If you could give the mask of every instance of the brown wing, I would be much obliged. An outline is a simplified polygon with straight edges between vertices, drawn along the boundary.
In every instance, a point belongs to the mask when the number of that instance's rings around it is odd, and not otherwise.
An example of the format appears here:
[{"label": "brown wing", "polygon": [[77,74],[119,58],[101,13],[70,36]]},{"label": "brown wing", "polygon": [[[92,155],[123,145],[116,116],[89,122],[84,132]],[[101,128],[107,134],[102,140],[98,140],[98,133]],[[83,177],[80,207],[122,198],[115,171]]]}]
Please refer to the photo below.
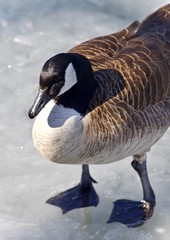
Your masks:
[{"label": "brown wing", "polygon": [[[161,137],[170,125],[170,34],[170,4],[160,9],[148,17],[141,25],[138,31],[129,39],[127,39],[126,43],[119,52],[115,52],[112,58],[110,56],[106,57],[103,65],[106,69],[100,68],[94,74],[99,85],[89,106],[89,112],[84,118],[84,133],[87,146],[87,152],[91,154],[102,151],[104,149],[106,153],[114,151],[114,157],[118,160],[131,155],[138,154],[142,154],[148,151],[151,146]],[[102,64],[99,59],[99,66]]]},{"label": "brown wing", "polygon": [[[131,25],[124,29],[119,32],[114,33],[109,35],[98,37],[91,40],[85,42],[71,49],[69,52],[75,53],[79,53],[85,56],[91,61],[92,65],[94,71],[99,70],[103,68],[105,69],[106,68],[105,63],[108,58],[112,58],[114,55],[125,47],[128,39],[132,38],[138,28],[140,24],[139,21],[134,21]],[[103,63],[103,65],[101,64],[99,63]]]},{"label": "brown wing", "polygon": [[[115,151],[118,149],[118,157],[120,152],[126,152],[125,156],[144,153],[160,138],[170,125],[170,38],[170,4],[157,11],[145,20],[133,38],[129,40],[124,48],[117,54],[111,62],[106,61],[107,65],[105,71],[97,72],[95,76],[99,83],[99,87],[95,94],[89,107],[90,111],[86,118],[90,119],[88,127],[87,136],[91,136],[89,145],[96,149],[96,151],[108,146]],[[115,70],[110,70],[111,66]],[[105,101],[101,102],[102,97]]]},{"label": "brown wing", "polygon": [[127,102],[131,105],[136,109],[143,109],[149,105],[153,105],[161,101],[170,96],[170,4],[169,4],[152,14],[144,20],[139,29],[135,35],[115,58],[114,61],[114,68],[118,70],[121,74],[125,80],[125,87],[122,91],[120,98]]},{"label": "brown wing", "polygon": [[126,43],[122,40],[121,48],[115,52],[112,58],[104,56],[104,59],[98,61],[99,70],[105,68],[104,70],[95,71],[95,77],[99,84],[99,86],[91,102],[90,110],[95,108],[95,107],[112,98],[113,104],[119,101],[123,102],[137,110],[143,110],[148,106],[153,105],[163,100],[170,95],[170,4],[158,10],[143,21],[137,32],[128,39],[126,39]]}]

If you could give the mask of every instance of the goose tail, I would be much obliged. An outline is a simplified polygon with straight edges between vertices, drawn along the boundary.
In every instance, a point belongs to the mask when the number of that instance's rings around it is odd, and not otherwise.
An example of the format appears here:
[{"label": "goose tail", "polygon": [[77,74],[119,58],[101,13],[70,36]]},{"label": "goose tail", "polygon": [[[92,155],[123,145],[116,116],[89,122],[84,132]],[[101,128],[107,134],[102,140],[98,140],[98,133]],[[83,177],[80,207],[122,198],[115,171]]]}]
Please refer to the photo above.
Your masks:
[{"label": "goose tail", "polygon": [[156,11],[147,17],[145,19],[141,24],[137,32],[135,37],[142,36],[143,34],[146,35],[147,33],[150,34],[162,35],[163,36],[168,40],[170,41],[170,4],[168,4],[160,8]]}]

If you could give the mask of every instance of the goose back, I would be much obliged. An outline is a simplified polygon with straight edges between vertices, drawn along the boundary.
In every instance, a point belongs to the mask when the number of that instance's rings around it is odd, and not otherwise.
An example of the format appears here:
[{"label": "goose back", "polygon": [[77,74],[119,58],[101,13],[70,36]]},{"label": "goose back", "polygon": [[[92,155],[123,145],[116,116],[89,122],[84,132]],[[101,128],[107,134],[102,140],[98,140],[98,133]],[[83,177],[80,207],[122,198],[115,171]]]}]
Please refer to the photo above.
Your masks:
[{"label": "goose back", "polygon": [[[84,119],[84,140],[86,148],[86,158],[93,155],[93,160],[96,164],[94,158],[102,152],[114,152],[114,158],[112,155],[112,160],[118,160],[131,155],[145,153],[165,132],[170,125],[170,57],[169,53],[170,49],[170,4],[159,9],[144,20],[138,29],[138,25],[132,24],[131,28],[131,32],[127,29],[122,31],[116,35],[113,34],[90,41],[84,43],[72,49],[71,52],[78,52],[86,56],[91,61],[93,66],[95,79],[97,80],[99,86],[96,91],[89,107],[89,112]],[[106,159],[101,161],[96,159],[97,163],[106,162]],[[114,39],[113,44],[108,47],[111,39]],[[111,162],[111,158],[107,156],[107,160]],[[91,156],[89,162],[92,161]]]}]

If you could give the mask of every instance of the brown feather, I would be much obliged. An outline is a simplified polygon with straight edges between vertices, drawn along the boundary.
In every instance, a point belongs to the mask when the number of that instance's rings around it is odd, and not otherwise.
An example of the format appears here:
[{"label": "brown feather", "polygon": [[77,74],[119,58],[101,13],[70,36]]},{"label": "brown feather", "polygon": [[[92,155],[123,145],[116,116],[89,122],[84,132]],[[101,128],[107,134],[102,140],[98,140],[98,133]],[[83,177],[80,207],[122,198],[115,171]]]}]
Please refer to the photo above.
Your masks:
[{"label": "brown feather", "polygon": [[[92,136],[87,144],[89,153],[99,151],[104,146],[108,147],[121,146],[123,151],[123,146],[133,146],[129,153],[139,153],[146,152],[163,134],[170,125],[170,31],[170,4],[159,9],[144,20],[139,28],[139,22],[135,22],[127,28],[117,33],[106,36],[96,38],[83,43],[70,50],[70,52],[83,54],[90,60],[94,71],[95,78],[99,85],[90,104],[88,117],[89,121],[85,136]],[[112,141],[115,143],[110,145],[107,141]],[[138,136],[138,141],[135,140]]]},{"label": "brown feather", "polygon": [[[36,119],[33,131],[33,136],[35,144],[43,156],[55,162],[61,163],[88,164],[104,164],[120,160],[131,155],[136,155],[135,159],[140,162],[144,161],[145,154],[150,148],[165,132],[170,125],[170,4],[169,4],[147,17],[140,25],[138,21],[134,22],[128,27],[119,32],[87,41],[71,49],[69,53],[78,53],[83,55],[89,59],[92,65],[95,80],[97,81],[98,85],[90,102],[87,113],[83,117],[73,109],[68,108],[65,115],[65,109],[61,106],[56,105],[54,101],[49,101],[46,107],[38,115]],[[54,128],[50,128],[48,122],[51,115],[51,121],[58,121],[60,113],[63,122],[62,126]],[[75,117],[65,120],[65,116],[73,116],[74,113]]]}]

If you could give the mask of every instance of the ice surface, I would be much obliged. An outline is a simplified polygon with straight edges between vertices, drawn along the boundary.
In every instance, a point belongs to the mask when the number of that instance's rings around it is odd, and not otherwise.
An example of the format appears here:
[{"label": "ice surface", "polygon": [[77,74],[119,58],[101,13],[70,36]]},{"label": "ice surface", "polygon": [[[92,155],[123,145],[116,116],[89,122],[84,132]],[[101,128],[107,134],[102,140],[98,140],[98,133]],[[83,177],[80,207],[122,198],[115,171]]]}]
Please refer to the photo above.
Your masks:
[{"label": "ice surface", "polygon": [[164,136],[152,149],[148,156],[148,167],[152,184],[157,196],[157,204],[153,218],[145,225],[137,229],[130,229],[118,223],[114,224],[106,224],[112,208],[112,202],[120,198],[127,198],[140,200],[142,196],[141,189],[138,177],[130,165],[130,158],[118,163],[103,166],[91,167],[92,176],[100,183],[95,187],[100,197],[99,207],[73,211],[62,217],[60,209],[45,204],[46,199],[52,195],[76,184],[80,177],[80,167],[53,164],[41,158],[32,146],[31,131],[33,122],[27,117],[27,112],[35,96],[38,85],[38,79],[41,68],[45,60],[57,53],[65,51],[76,44],[92,37],[113,32],[127,25],[134,20],[142,18],[168,1],[158,0],[143,1],[135,0],[107,0],[103,1],[97,0],[52,0],[48,1],[38,0],[0,0],[0,50],[1,54],[0,61],[0,100],[1,104],[0,111],[0,144],[1,148],[0,189],[0,240],[65,240],[78,239],[85,240],[89,239],[109,240],[120,239],[125,240],[129,239],[134,240],[138,239],[143,240],[170,240],[169,230],[170,222],[170,193],[169,189],[170,179],[170,154],[169,149],[170,129]]}]

